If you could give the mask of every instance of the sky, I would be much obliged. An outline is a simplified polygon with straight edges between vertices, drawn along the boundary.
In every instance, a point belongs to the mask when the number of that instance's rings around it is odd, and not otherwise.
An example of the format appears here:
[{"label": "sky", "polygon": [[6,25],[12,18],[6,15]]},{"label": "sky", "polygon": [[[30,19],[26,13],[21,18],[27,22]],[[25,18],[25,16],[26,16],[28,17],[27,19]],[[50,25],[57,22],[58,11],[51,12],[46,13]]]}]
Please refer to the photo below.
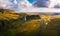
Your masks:
[{"label": "sky", "polygon": [[[43,8],[43,11],[44,11],[44,8],[54,8],[54,9],[60,9],[60,0],[0,0],[0,8],[4,8],[4,9],[11,9],[11,10],[15,10],[15,11],[27,10],[29,8],[30,9],[32,8],[32,9],[38,10],[38,9],[35,8]],[[33,11],[35,11],[33,10]],[[24,8],[24,9],[23,9]],[[47,9],[46,9],[47,10]],[[40,11],[40,10],[39,10]],[[38,11],[37,12],[38,12]]]},{"label": "sky", "polygon": [[31,3],[33,3],[35,1],[33,0],[27,0]]}]

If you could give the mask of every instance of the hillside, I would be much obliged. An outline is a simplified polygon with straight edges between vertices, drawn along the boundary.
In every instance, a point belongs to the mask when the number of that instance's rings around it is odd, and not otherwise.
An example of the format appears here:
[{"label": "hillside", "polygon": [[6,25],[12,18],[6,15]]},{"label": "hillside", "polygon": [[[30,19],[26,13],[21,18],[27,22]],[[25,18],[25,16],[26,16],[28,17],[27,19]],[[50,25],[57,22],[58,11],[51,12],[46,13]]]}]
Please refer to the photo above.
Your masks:
[{"label": "hillside", "polygon": [[[48,35],[53,36],[57,36],[60,31],[59,29],[60,25],[60,16],[51,16],[41,13],[43,14],[39,13],[41,14],[38,14],[34,13],[36,14],[32,13],[33,14],[29,13],[15,13],[15,11],[4,9],[0,9],[0,36],[37,36],[37,35],[41,36],[41,35],[45,36],[46,33],[46,36],[50,36]],[[52,29],[53,27],[53,31]],[[53,18],[53,19],[52,20],[52,18]],[[3,20],[3,21],[2,22],[2,20]],[[59,31],[58,32],[58,30],[59,30]],[[42,33],[42,31],[43,31],[43,32]]]},{"label": "hillside", "polygon": [[19,15],[16,13],[14,13],[15,11],[4,9],[0,9],[0,20],[7,20],[14,19],[18,19]]}]

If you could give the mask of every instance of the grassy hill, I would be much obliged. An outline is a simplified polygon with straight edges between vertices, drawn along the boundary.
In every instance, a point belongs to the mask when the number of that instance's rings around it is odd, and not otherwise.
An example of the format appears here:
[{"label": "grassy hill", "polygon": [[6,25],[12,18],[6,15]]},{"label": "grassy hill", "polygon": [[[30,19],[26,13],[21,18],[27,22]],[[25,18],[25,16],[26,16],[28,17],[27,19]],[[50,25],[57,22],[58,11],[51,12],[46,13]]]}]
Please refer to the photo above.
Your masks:
[{"label": "grassy hill", "polygon": [[[26,33],[27,33],[31,32],[31,34],[33,30],[34,32],[34,28],[36,32],[36,28],[37,30],[39,28],[39,24],[37,24],[38,22],[33,21],[35,22],[31,21],[30,23],[30,20],[26,21],[24,19],[25,16],[28,16],[24,13],[15,13],[15,11],[4,9],[0,9],[0,35],[3,36],[14,36],[18,34],[19,36],[19,34],[22,35],[19,33],[23,33],[21,32]],[[27,32],[24,31],[27,30]],[[30,31],[29,29],[30,27]],[[27,22],[28,22],[28,23],[27,24]],[[28,28],[27,29],[27,27],[28,27]]]},{"label": "grassy hill", "polygon": [[19,15],[18,16],[15,12],[14,14],[14,11],[5,9],[0,9],[0,20],[7,20],[14,19],[18,19]]},{"label": "grassy hill", "polygon": [[[59,16],[56,16],[56,17],[58,17],[58,18],[55,18],[55,16],[48,16],[48,15],[41,14],[41,15],[40,14],[36,14],[36,15],[35,14],[26,14],[26,13],[15,13],[15,11],[12,11],[12,10],[7,10],[7,9],[0,9],[0,36],[37,36],[38,34],[40,36],[42,35],[42,36],[45,36],[46,35],[46,36],[57,36],[57,35],[60,31],[58,31],[59,30],[59,27],[60,25],[59,25],[60,24],[60,19]],[[24,20],[25,17],[27,17],[28,20]],[[41,31],[45,31],[43,33]],[[44,20],[44,22],[41,21]],[[52,17],[53,19],[51,19]],[[51,29],[53,29],[52,31]],[[47,35],[48,33],[49,35]],[[43,28],[42,28],[43,25]],[[48,23],[46,24],[46,23]],[[40,31],[40,30],[42,30]],[[56,30],[57,30],[57,31]],[[56,35],[55,35],[56,34]]]}]

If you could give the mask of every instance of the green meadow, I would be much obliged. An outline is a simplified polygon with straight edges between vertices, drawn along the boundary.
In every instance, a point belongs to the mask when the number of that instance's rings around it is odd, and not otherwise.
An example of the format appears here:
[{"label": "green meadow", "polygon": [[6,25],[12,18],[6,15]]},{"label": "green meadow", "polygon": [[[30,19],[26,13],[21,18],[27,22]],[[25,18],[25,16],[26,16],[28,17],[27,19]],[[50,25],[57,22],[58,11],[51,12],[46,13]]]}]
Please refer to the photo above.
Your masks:
[{"label": "green meadow", "polygon": [[[38,15],[34,15],[35,14],[31,15],[31,14],[26,14],[26,13],[15,13],[15,11],[12,11],[12,10],[7,10],[7,9],[0,9],[0,36],[60,36],[60,16],[57,17],[56,19],[56,16],[55,17],[51,16],[52,18],[49,18],[49,15],[42,14],[40,15],[39,13]],[[25,18],[25,17],[27,17]],[[44,20],[42,21],[42,20]],[[27,18],[27,19],[26,18]]]}]

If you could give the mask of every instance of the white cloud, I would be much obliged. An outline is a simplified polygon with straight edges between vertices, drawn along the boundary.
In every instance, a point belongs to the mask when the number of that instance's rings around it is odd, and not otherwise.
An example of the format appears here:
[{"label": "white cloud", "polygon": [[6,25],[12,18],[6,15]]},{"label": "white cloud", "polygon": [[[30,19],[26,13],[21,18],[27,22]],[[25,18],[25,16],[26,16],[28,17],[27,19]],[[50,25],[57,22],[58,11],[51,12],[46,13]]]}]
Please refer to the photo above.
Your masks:
[{"label": "white cloud", "polygon": [[[14,1],[13,3],[11,2],[9,1],[11,0],[0,0],[0,7],[7,9],[10,9],[21,12],[60,12],[60,9],[55,9],[43,8],[37,8],[35,7],[34,9],[34,6],[26,0],[22,0],[15,4],[14,5]],[[15,2],[16,2],[16,1],[15,0]]]},{"label": "white cloud", "polygon": [[59,12],[60,14],[60,9],[48,8],[25,8],[20,11],[21,12],[26,12],[24,13],[33,12]]},{"label": "white cloud", "polygon": [[[34,0],[36,1],[32,4],[36,7],[42,7],[53,8],[54,8],[56,4],[58,7],[60,4],[60,0]],[[58,3],[59,5],[57,5]]]},{"label": "white cloud", "polygon": [[50,3],[49,8],[53,7],[58,4],[60,4],[60,0],[50,0]]},{"label": "white cloud", "polygon": [[11,6],[12,3],[8,0],[0,0],[0,9],[1,7],[4,8],[8,8],[10,4]]},{"label": "white cloud", "polygon": [[32,3],[31,5],[27,0],[22,0],[24,1],[20,1],[18,4],[20,8],[28,8],[32,7]]},{"label": "white cloud", "polygon": [[7,9],[18,10],[22,10],[24,8],[31,8],[32,7],[32,3],[31,5],[27,0],[21,0],[17,2],[17,0],[16,0],[12,2],[9,0],[0,0],[0,7]]}]

